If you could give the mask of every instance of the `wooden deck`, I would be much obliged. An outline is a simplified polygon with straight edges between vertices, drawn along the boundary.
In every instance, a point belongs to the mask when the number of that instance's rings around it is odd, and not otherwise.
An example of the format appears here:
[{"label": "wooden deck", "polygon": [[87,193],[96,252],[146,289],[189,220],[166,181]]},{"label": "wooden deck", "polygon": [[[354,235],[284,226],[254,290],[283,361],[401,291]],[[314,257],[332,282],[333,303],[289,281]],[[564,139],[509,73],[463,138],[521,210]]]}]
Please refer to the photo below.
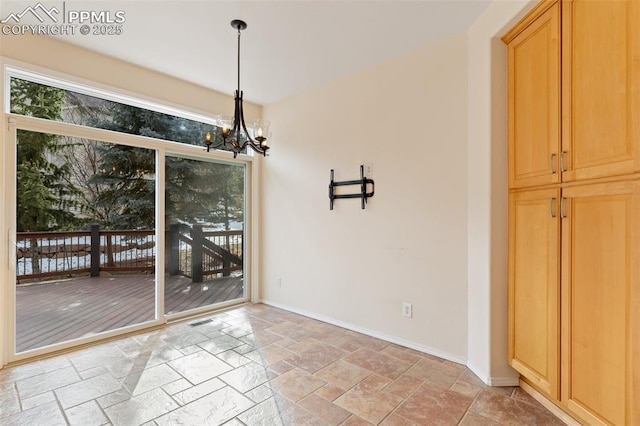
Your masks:
[{"label": "wooden deck", "polygon": [[[151,320],[155,318],[155,275],[122,275],[78,278],[59,281],[17,286],[16,293],[16,304],[17,330],[16,335],[17,351],[20,352]],[[165,283],[165,312],[169,314],[243,297],[243,277],[231,277],[219,278],[201,283],[194,283],[188,278],[180,276],[168,276]]]}]

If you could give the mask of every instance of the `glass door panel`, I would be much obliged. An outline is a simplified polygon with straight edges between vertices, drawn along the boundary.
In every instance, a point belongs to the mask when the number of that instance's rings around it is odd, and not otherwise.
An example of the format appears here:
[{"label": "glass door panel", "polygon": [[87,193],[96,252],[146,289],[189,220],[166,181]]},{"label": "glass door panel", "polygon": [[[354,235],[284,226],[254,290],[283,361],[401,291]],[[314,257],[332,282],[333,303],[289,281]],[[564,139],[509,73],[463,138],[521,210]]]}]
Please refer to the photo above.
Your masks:
[{"label": "glass door panel", "polygon": [[226,164],[175,157],[166,157],[166,195],[165,199],[166,227],[165,314],[173,314],[244,298],[246,294],[243,275],[244,267],[245,166],[241,164]]},{"label": "glass door panel", "polygon": [[19,130],[18,135],[16,174],[16,313],[16,353],[44,347],[125,327],[156,319],[155,296],[156,292],[155,273],[156,244],[155,227],[155,151],[83,139]]}]

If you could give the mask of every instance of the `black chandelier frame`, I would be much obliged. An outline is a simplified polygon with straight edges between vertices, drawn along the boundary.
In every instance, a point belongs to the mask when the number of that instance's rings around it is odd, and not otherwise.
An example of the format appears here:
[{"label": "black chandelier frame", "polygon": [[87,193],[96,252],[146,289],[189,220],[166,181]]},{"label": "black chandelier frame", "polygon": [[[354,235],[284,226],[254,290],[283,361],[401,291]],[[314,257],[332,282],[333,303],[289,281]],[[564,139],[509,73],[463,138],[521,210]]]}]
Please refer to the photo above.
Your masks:
[{"label": "black chandelier frame", "polygon": [[[223,126],[220,132],[223,141],[214,145],[211,134],[207,133],[204,142],[207,148],[207,153],[212,149],[216,149],[229,144],[235,158],[240,153],[248,147],[260,154],[266,157],[269,147],[266,142],[267,138],[261,133],[263,129],[253,129],[258,134],[253,139],[245,123],[243,108],[243,91],[240,90],[240,47],[241,31],[247,28],[247,23],[238,19],[231,20],[231,26],[237,30],[237,88],[234,99],[235,105],[232,127],[228,128]],[[268,130],[265,126],[265,135]]]}]

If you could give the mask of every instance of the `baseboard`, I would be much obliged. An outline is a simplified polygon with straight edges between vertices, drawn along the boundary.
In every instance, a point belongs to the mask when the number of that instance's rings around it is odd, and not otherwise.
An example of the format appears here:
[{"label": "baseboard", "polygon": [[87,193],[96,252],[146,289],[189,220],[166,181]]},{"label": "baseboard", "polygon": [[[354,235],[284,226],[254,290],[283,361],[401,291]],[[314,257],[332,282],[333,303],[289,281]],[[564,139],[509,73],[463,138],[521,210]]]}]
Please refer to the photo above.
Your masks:
[{"label": "baseboard", "polygon": [[307,311],[268,300],[262,300],[261,303],[311,318],[366,335],[399,345],[460,364],[467,366],[467,360],[459,356],[420,344],[382,333],[329,317],[312,312]]},{"label": "baseboard", "polygon": [[472,372],[486,384],[489,386],[494,386],[498,387],[503,386],[519,386],[519,377],[504,376],[506,377],[494,377],[490,376],[484,371],[468,361],[466,365]]},{"label": "baseboard", "polygon": [[544,396],[526,382],[520,380],[519,385],[521,389],[527,393],[547,409],[553,414],[566,424],[572,426],[580,426],[581,424],[557,406],[550,401]]}]

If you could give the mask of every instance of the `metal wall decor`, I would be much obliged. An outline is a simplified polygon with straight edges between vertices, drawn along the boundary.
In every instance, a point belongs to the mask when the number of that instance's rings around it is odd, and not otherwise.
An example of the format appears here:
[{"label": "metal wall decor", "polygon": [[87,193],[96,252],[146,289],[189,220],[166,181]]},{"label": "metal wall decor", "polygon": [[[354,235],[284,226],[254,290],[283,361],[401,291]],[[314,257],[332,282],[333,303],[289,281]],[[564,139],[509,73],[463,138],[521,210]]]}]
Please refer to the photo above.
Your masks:
[{"label": "metal wall decor", "polygon": [[238,19],[231,21],[231,26],[238,31],[237,66],[237,78],[238,84],[235,93],[235,109],[233,118],[224,116],[218,116],[216,124],[221,130],[220,135],[223,140],[214,145],[214,140],[220,138],[212,137],[211,133],[207,133],[204,142],[207,148],[207,153],[211,149],[215,149],[227,144],[231,146],[234,158],[248,146],[256,152],[262,154],[266,157],[269,147],[266,142],[269,132],[269,122],[265,120],[257,120],[248,127],[245,123],[243,112],[243,91],[240,90],[240,43],[241,31],[247,28],[246,22]]},{"label": "metal wall decor", "polygon": [[[359,198],[361,199],[361,208],[365,210],[366,203],[368,198],[373,197],[375,188],[375,184],[373,180],[365,177],[364,174],[364,165],[360,165],[360,172],[361,178],[357,180],[341,181],[334,181],[334,170],[331,168],[330,177],[329,192],[330,206],[330,210],[333,210],[334,200],[336,199]],[[349,186],[352,185],[360,185],[360,193],[344,194],[335,194],[334,188],[340,186]],[[369,185],[371,185],[371,192],[367,191]]]}]

